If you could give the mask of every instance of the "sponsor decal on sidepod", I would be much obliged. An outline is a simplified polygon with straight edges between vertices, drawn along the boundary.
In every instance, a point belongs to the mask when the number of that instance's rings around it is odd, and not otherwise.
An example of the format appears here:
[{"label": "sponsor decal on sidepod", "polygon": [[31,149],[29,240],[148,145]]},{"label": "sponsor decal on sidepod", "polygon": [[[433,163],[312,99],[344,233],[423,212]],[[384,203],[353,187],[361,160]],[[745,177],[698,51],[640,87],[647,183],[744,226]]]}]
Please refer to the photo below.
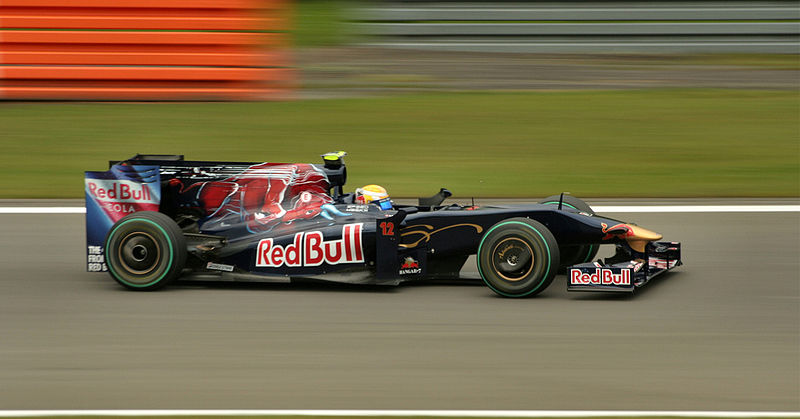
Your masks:
[{"label": "sponsor decal on sidepod", "polygon": [[585,273],[578,269],[570,269],[570,285],[597,285],[620,286],[631,286],[631,277],[629,269],[623,269],[620,273],[616,274],[610,269],[596,268],[594,273]]},{"label": "sponsor decal on sidepod", "polygon": [[324,240],[323,234],[319,231],[296,233],[292,242],[284,246],[274,244],[273,239],[263,239],[258,242],[255,267],[280,267],[284,265],[291,267],[318,266],[324,263],[332,265],[347,263],[363,263],[364,259],[361,235],[363,223],[346,224],[342,228],[342,238],[337,240]]},{"label": "sponsor decal on sidepod", "polygon": [[418,274],[422,272],[422,271],[417,260],[411,257],[406,257],[403,263],[400,268],[399,274],[402,275]]}]

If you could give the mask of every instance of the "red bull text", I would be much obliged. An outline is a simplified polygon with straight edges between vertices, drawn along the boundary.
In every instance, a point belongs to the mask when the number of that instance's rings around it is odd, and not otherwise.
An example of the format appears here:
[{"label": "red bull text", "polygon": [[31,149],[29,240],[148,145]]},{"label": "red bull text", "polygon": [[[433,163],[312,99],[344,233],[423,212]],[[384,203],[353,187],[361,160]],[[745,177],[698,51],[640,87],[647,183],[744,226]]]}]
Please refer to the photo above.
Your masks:
[{"label": "red bull text", "polygon": [[332,265],[347,263],[364,263],[364,256],[361,233],[363,228],[363,223],[343,225],[342,230],[342,238],[337,240],[325,240],[323,234],[318,231],[302,233],[296,233],[291,243],[284,246],[275,244],[273,239],[263,239],[258,242],[255,267],[279,267],[283,266],[292,267],[318,266],[324,263]]},{"label": "red bull text", "polygon": [[622,269],[619,273],[615,273],[610,269],[597,268],[594,273],[583,272],[579,269],[571,269],[569,277],[570,279],[570,285],[617,286],[631,286],[631,269]]}]

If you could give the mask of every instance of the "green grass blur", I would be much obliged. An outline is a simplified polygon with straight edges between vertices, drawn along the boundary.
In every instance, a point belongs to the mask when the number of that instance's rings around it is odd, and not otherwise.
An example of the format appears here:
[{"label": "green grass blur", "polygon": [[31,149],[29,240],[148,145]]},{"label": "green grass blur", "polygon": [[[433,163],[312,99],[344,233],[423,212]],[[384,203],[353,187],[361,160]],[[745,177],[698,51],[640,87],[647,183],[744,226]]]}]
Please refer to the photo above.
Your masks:
[{"label": "green grass blur", "polygon": [[355,33],[352,27],[347,22],[347,16],[355,5],[354,1],[340,0],[304,0],[293,3],[293,28],[291,32],[293,47],[312,47],[335,46],[341,45],[353,40]]},{"label": "green grass blur", "polygon": [[185,154],[187,159],[320,163],[319,154],[334,150],[348,150],[349,189],[372,182],[386,186],[394,197],[427,196],[446,186],[458,197],[539,197],[566,191],[580,197],[800,197],[800,101],[797,92],[691,89],[685,90],[596,91],[493,93],[436,93],[391,97],[256,103],[1,103],[0,113],[0,198],[78,198],[83,196],[83,170],[105,170],[109,159],[123,159],[138,153]]}]

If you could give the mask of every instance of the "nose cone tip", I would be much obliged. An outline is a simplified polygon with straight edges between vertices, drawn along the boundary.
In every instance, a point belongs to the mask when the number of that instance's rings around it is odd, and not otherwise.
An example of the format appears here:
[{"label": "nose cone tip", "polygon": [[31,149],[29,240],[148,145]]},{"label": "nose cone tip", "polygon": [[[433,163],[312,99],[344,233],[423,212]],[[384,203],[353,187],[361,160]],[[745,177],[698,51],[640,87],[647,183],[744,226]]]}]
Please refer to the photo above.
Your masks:
[{"label": "nose cone tip", "polygon": [[629,237],[633,239],[651,241],[660,240],[663,236],[660,234],[644,228],[637,226],[630,225],[633,234]]},{"label": "nose cone tip", "polygon": [[644,228],[637,226],[630,225],[632,233],[632,235],[628,236],[627,240],[631,247],[638,252],[645,253],[645,246],[648,242],[660,240],[663,236],[660,234]]}]

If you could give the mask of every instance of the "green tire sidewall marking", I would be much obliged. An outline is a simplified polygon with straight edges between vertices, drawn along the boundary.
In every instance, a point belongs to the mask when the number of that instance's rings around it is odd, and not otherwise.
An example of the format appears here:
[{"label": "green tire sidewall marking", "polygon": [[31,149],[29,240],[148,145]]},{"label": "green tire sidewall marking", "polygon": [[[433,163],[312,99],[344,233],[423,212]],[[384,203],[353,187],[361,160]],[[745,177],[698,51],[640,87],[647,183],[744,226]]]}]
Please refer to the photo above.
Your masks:
[{"label": "green tire sidewall marking", "polygon": [[538,230],[529,224],[518,221],[508,221],[496,225],[489,230],[483,237],[479,245],[477,261],[479,272],[485,284],[491,289],[501,295],[508,297],[523,297],[529,295],[537,290],[541,287],[542,283],[541,283],[531,290],[523,294],[510,294],[499,291],[488,282],[482,271],[480,259],[480,254],[485,240],[493,230],[502,226],[510,224],[518,224],[528,228],[536,233],[541,238],[547,252],[547,269],[543,278],[548,278],[551,266],[551,255],[549,247],[546,240]]},{"label": "green tire sidewall marking", "polygon": [[[108,237],[111,237],[119,229],[130,222],[139,221],[145,222],[151,224],[163,233],[165,239],[167,240],[169,252],[169,261],[167,267],[164,271],[161,276],[154,280],[145,284],[133,284],[121,278],[113,268],[112,263],[106,263],[113,276],[118,280],[131,287],[142,288],[156,284],[164,278],[172,265],[173,259],[173,252],[171,239],[165,230],[158,224],[148,219],[142,218],[132,218],[122,223],[112,230]],[[105,250],[107,256],[109,253],[109,249],[107,246]]]},{"label": "green tire sidewall marking", "polygon": [[[556,201],[550,201],[546,202],[540,203],[546,205],[558,204],[560,202]],[[562,202],[562,205],[565,206],[578,210],[576,207],[565,202]]]}]

